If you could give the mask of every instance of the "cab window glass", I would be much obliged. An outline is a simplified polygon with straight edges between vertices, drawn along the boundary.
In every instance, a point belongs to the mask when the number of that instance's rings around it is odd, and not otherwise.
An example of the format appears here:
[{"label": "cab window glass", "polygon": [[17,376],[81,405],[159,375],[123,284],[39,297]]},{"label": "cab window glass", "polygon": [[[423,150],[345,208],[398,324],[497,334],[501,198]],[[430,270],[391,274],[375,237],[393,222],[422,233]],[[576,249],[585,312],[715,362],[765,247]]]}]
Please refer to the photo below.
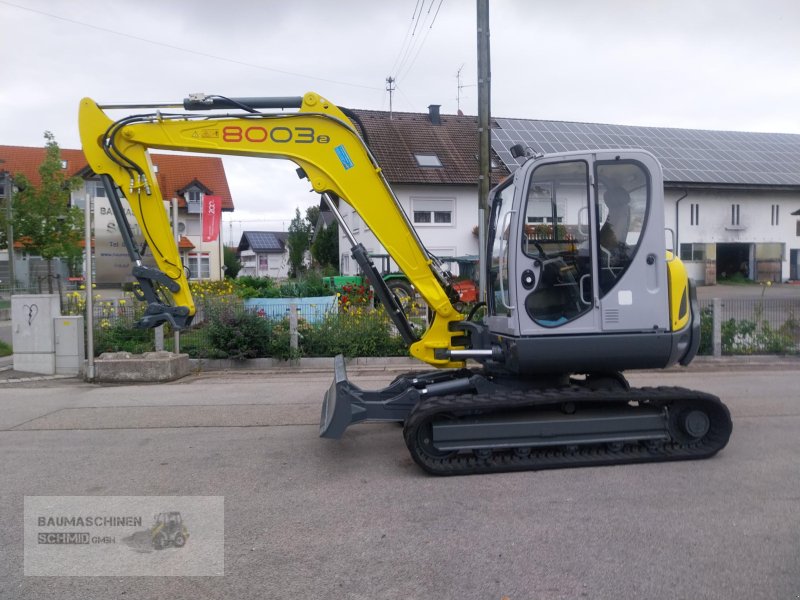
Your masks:
[{"label": "cab window glass", "polygon": [[612,163],[599,163],[596,167],[598,188],[596,229],[598,242],[599,288],[601,298],[609,292],[631,264],[640,243],[646,220],[650,195],[649,180],[645,171],[638,163],[616,161]]},{"label": "cab window glass", "polygon": [[535,170],[528,185],[524,215],[522,250],[531,259],[528,281],[533,280],[531,290],[525,298],[525,307],[528,314],[537,324],[548,327],[556,327],[569,322],[590,309],[592,305],[592,278],[588,167],[582,160],[541,165]]},{"label": "cab window glass", "polygon": [[500,189],[495,191],[493,195],[489,233],[489,252],[491,260],[491,265],[489,270],[490,302],[490,313],[497,315],[511,315],[511,302],[509,286],[510,282],[509,275],[508,261],[511,219],[509,214],[512,208],[514,189],[513,181],[509,181],[507,185]]}]

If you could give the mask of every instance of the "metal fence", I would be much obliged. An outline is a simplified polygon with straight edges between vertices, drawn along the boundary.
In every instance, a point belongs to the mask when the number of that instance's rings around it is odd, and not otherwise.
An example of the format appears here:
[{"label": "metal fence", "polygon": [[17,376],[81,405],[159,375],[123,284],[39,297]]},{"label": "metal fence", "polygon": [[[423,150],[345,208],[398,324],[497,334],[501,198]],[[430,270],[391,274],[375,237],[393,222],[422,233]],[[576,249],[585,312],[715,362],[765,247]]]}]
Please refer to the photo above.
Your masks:
[{"label": "metal fence", "polygon": [[[764,298],[758,299],[701,300],[701,355],[767,354],[800,354],[800,298],[784,299]],[[362,310],[355,313],[332,310],[328,306],[294,305],[287,302],[261,318],[271,323],[272,350],[282,357],[288,352],[292,334],[299,337],[300,354],[315,356],[326,348],[334,347],[320,341],[320,337],[341,337],[340,344],[350,344],[354,350],[360,348],[379,350],[388,346],[375,341],[381,335],[391,339],[387,342],[393,355],[402,354],[402,343],[393,327],[381,312]],[[124,350],[143,352],[156,349],[156,336],[152,330],[136,330],[132,327],[143,307],[142,303],[112,301],[95,305],[94,315],[96,352]],[[207,299],[198,303],[196,316],[191,327],[180,333],[180,350],[196,357],[223,357],[228,350],[217,348],[212,337],[212,324],[224,320],[231,321],[244,314],[258,314],[258,309],[248,310],[241,299],[233,297]],[[173,351],[173,336],[168,327],[164,330],[164,349]],[[297,326],[292,326],[291,311],[297,310]],[[423,331],[426,325],[423,318],[416,323]]]},{"label": "metal fence", "polygon": [[702,331],[701,354],[726,355],[757,354],[800,354],[800,298],[737,298],[735,299],[708,299],[700,302]]},{"label": "metal fence", "polygon": [[[406,355],[403,342],[382,309],[372,310],[342,311],[325,304],[274,303],[266,313],[260,306],[247,307],[241,299],[231,297],[207,300],[199,303],[191,326],[181,331],[179,337],[179,350],[197,358],[213,358],[271,356],[281,358],[296,356],[331,356],[341,352],[351,356]],[[142,312],[142,303],[107,301],[94,306],[94,329],[95,353],[125,351],[138,353],[162,349],[174,352],[174,332],[166,325],[162,331],[135,329],[135,324]],[[257,335],[264,339],[252,339]]]}]

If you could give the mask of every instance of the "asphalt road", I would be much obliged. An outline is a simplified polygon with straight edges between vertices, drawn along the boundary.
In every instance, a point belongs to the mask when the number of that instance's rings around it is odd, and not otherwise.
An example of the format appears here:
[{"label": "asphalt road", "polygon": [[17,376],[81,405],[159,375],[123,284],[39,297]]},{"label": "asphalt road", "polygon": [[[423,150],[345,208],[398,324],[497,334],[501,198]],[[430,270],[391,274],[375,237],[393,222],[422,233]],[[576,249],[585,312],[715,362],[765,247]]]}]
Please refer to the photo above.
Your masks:
[{"label": "asphalt road", "polygon": [[[730,445],[715,458],[703,461],[446,478],[427,477],[410,461],[398,426],[382,424],[353,426],[339,442],[316,437],[320,399],[329,382],[329,374],[274,375],[248,374],[202,376],[167,385],[97,386],[64,380],[0,388],[0,598],[50,599],[167,598],[541,599],[570,598],[689,598],[796,599],[800,593],[800,402],[797,388],[800,366],[795,362],[757,371],[740,366],[730,370],[685,370],[631,375],[634,385],[685,385],[719,394],[733,410],[734,432]],[[24,495],[223,495],[225,499],[225,577],[23,577],[22,510]],[[379,387],[390,375],[356,377],[364,387]]]}]

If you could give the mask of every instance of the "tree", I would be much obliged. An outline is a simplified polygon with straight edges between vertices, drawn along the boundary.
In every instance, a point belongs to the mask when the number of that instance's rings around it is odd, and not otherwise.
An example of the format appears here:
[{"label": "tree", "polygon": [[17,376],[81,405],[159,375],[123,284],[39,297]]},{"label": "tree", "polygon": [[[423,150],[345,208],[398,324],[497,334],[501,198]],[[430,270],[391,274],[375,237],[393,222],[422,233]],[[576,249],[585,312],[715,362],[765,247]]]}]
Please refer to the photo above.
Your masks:
[{"label": "tree", "polygon": [[309,233],[314,231],[319,218],[320,212],[320,207],[317,205],[312,205],[306,209],[306,214],[305,219],[308,227]]},{"label": "tree", "polygon": [[70,192],[78,187],[82,181],[77,177],[67,177],[62,167],[59,147],[52,133],[48,131],[44,132],[46,156],[39,168],[41,183],[36,187],[22,175],[17,175],[14,180],[20,189],[13,202],[13,225],[16,238],[21,241],[27,251],[37,254],[47,261],[48,269],[48,292],[53,293],[52,259],[59,257],[64,258],[70,264],[74,265],[83,253],[79,243],[82,238],[83,224],[83,211],[70,205]]},{"label": "tree", "polygon": [[242,265],[237,256],[236,248],[225,246],[224,251],[225,278],[235,279],[242,267]]},{"label": "tree", "polygon": [[296,278],[304,271],[304,264],[303,264],[305,253],[309,248],[309,227],[307,223],[302,217],[299,208],[296,208],[296,213],[289,226],[288,233],[287,243],[289,251],[289,277]]},{"label": "tree", "polygon": [[320,230],[311,248],[311,253],[313,258],[323,269],[328,268],[338,269],[339,254],[338,237],[338,224],[334,221],[328,226]]}]

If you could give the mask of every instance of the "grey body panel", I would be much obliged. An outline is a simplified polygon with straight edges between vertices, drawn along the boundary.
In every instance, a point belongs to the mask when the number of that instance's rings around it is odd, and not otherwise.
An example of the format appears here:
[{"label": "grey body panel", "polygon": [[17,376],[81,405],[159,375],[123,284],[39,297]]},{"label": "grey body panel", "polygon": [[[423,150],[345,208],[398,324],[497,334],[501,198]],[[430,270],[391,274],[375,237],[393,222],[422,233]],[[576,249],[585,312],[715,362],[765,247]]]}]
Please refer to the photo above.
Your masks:
[{"label": "grey body panel", "polygon": [[507,372],[524,376],[529,375],[559,373],[591,373],[614,372],[632,369],[665,368],[678,362],[689,351],[692,340],[691,326],[677,333],[659,331],[632,333],[628,332],[555,336],[515,337],[492,334],[492,341],[502,347],[507,362],[499,368]]}]

